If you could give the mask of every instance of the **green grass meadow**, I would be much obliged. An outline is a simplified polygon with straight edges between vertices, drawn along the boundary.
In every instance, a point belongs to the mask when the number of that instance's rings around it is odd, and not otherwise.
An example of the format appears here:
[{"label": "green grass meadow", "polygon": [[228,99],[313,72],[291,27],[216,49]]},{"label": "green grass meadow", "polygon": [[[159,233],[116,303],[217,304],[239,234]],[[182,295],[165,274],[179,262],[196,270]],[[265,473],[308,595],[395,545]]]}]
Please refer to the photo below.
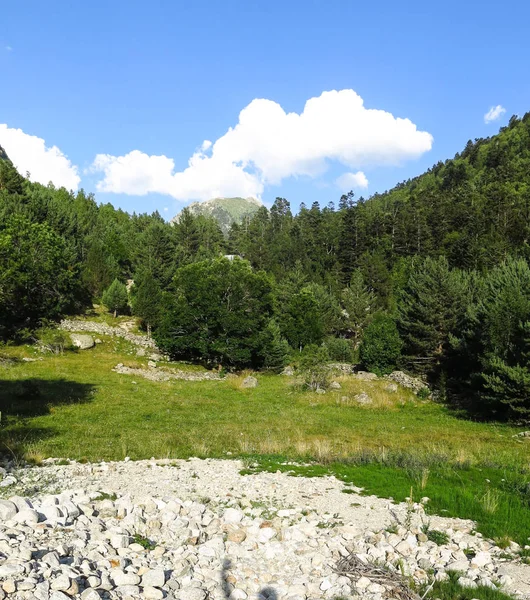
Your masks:
[{"label": "green grass meadow", "polygon": [[[216,381],[180,381],[156,382],[111,371],[119,361],[132,368],[147,364],[147,359],[137,357],[129,343],[119,339],[103,338],[103,343],[88,351],[43,356],[43,360],[23,362],[22,357],[40,357],[32,346],[6,346],[0,350],[0,409],[2,413],[0,441],[5,451],[38,462],[47,456],[89,461],[156,458],[240,457],[262,469],[291,471],[295,474],[322,475],[330,472],[348,484],[364,487],[368,493],[403,501],[412,492],[415,500],[427,495],[431,500],[428,506],[433,513],[477,520],[477,529],[487,536],[500,539],[506,537],[525,544],[530,536],[530,475],[528,470],[530,441],[512,437],[522,428],[464,420],[440,404],[420,400],[407,390],[387,393],[385,381],[367,382],[339,376],[342,389],[319,395],[300,390],[289,377],[258,374],[259,387],[246,389],[240,385],[245,374]],[[358,406],[352,398],[363,390],[373,398],[373,405]],[[201,367],[179,364],[173,367],[201,371]],[[307,466],[284,465],[285,461],[299,461]]]}]

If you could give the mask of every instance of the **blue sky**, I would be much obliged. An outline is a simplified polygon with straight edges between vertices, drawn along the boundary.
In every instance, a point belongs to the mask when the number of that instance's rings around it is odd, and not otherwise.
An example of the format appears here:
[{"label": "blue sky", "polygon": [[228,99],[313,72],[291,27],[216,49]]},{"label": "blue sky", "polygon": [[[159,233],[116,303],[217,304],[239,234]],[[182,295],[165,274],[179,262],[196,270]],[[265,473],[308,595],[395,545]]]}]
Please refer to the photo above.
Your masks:
[{"label": "blue sky", "polygon": [[[206,199],[213,191],[243,194],[258,192],[267,204],[284,195],[295,208],[301,203],[337,201],[349,183],[364,197],[389,188],[463,149],[467,139],[492,135],[513,115],[530,111],[529,44],[530,2],[370,2],[322,0],[252,2],[235,0],[183,2],[177,1],[22,1],[4,4],[0,24],[0,142],[23,171],[29,170],[33,178],[96,192],[97,199],[131,211],[148,212],[157,209],[168,219],[192,198]],[[484,114],[499,105],[499,118],[486,124]],[[284,113],[301,113],[310,98],[318,99],[302,118]],[[240,112],[247,106],[245,122],[228,136],[224,135],[238,124]],[[182,175],[194,154],[196,166]]]}]

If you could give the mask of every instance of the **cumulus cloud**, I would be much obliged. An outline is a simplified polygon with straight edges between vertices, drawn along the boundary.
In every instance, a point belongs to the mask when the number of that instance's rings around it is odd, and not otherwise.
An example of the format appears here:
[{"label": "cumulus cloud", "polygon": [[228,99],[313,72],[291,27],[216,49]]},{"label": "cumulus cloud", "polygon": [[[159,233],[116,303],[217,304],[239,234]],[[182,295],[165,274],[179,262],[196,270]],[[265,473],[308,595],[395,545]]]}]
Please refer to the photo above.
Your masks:
[{"label": "cumulus cloud", "polygon": [[[206,139],[189,160],[187,168],[182,171],[175,171],[174,161],[166,156],[151,156],[135,150],[124,156],[97,155],[91,170],[103,173],[103,179],[97,184],[100,191],[141,195],[154,192],[170,195],[178,200],[207,199],[216,196],[238,195],[259,197],[266,185],[278,184],[286,178],[294,176],[315,177],[324,174],[330,163],[339,163],[351,169],[367,166],[399,164],[406,160],[416,158],[432,148],[432,136],[427,132],[421,131],[408,119],[394,117],[391,113],[381,110],[365,108],[362,99],[354,90],[328,91],[307,101],[301,113],[286,113],[278,103],[264,99],[255,99],[241,111],[238,123],[213,143]],[[347,174],[353,176],[358,187],[365,187],[368,181],[361,171]]]},{"label": "cumulus cloud", "polygon": [[20,129],[9,128],[6,124],[0,124],[0,143],[19,172],[23,175],[29,172],[31,181],[38,182],[46,185],[51,181],[57,187],[64,187],[70,190],[77,191],[80,181],[77,166],[73,165],[70,161],[57,146],[47,147],[44,139],[27,134]]},{"label": "cumulus cloud", "polygon": [[484,123],[488,124],[499,119],[506,113],[506,109],[501,105],[494,106],[496,107],[491,107],[489,111],[484,115]]},{"label": "cumulus cloud", "polygon": [[336,179],[335,184],[343,191],[348,191],[354,188],[368,188],[368,180],[365,175],[362,171],[358,171],[355,173],[351,172],[345,173]]}]

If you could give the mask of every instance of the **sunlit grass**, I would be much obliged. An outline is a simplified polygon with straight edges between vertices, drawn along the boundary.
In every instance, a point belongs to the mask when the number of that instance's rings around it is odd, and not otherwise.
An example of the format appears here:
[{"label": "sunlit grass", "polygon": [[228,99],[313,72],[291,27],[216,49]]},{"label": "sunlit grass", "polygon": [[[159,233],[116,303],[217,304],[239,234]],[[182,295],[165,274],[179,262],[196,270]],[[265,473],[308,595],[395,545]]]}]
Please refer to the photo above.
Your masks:
[{"label": "sunlit grass", "polygon": [[[153,382],[137,376],[121,375],[112,371],[118,362],[135,367],[147,367],[147,357],[137,357],[135,349],[122,339],[102,337],[103,343],[88,351],[45,356],[43,361],[25,363],[20,358],[40,356],[33,347],[4,346],[0,354],[9,360],[0,361],[0,410],[3,414],[0,442],[12,455],[24,455],[35,464],[50,456],[89,461],[156,458],[219,457],[240,457],[261,461],[261,468],[279,469],[284,461],[316,462],[305,474],[331,473],[376,495],[405,500],[412,486],[415,498],[430,497],[429,511],[478,520],[480,531],[491,537],[521,539],[530,536],[527,473],[530,454],[527,441],[512,437],[519,429],[507,425],[480,423],[459,418],[442,405],[419,400],[409,391],[388,392],[386,381],[367,382],[344,376],[338,378],[341,388],[322,395],[302,391],[290,377],[252,373],[259,380],[256,388],[241,387],[247,372],[218,381],[183,381]],[[363,391],[373,399],[372,404],[358,405],[354,397]],[[181,369],[205,370],[200,366],[177,364],[168,366]]]}]

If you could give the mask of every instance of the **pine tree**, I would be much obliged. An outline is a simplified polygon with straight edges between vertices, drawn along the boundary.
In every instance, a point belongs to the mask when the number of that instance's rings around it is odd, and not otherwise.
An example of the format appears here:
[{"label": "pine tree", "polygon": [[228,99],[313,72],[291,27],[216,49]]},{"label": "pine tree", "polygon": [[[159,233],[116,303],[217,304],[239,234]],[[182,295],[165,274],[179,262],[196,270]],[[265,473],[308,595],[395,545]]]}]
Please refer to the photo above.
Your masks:
[{"label": "pine tree", "polygon": [[162,296],[161,290],[159,284],[149,271],[141,277],[140,283],[136,287],[133,305],[133,311],[135,315],[140,317],[143,324],[147,330],[148,337],[151,337],[152,328],[156,326],[160,315]]},{"label": "pine tree", "polygon": [[102,299],[103,304],[107,307],[109,311],[113,313],[116,318],[119,313],[123,313],[127,309],[128,303],[128,295],[126,286],[117,279],[115,279],[108,288],[107,288],[103,294]]},{"label": "pine tree", "polygon": [[341,292],[341,303],[345,313],[343,319],[346,330],[346,334],[356,342],[360,339],[363,330],[375,308],[375,295],[365,286],[363,276],[359,269],[355,269],[352,274],[350,285]]},{"label": "pine tree", "polygon": [[402,293],[398,306],[398,327],[404,343],[404,353],[408,358],[408,365],[418,371],[433,374],[437,372],[447,355],[450,335],[454,333],[459,321],[463,317],[470,298],[469,276],[458,270],[451,270],[445,257],[437,259],[428,258],[413,267],[410,273],[409,280]]}]

